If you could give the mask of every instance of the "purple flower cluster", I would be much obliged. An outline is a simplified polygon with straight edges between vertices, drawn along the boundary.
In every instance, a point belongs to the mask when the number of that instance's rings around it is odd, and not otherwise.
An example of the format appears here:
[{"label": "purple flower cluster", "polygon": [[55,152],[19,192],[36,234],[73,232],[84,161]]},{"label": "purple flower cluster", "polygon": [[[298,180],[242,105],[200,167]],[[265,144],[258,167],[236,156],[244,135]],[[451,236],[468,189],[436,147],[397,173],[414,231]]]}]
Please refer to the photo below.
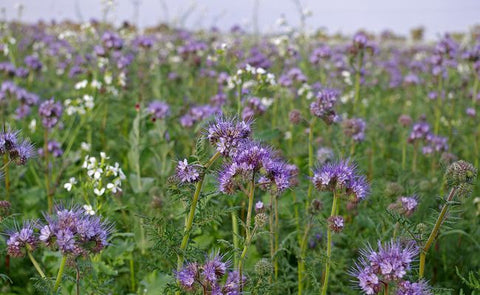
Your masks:
[{"label": "purple flower cluster", "polygon": [[254,118],[254,116],[258,116],[263,114],[266,110],[266,106],[262,103],[260,99],[256,97],[251,97],[246,101],[246,105],[242,112],[242,118],[244,121],[248,121]]},{"label": "purple flower cluster", "polygon": [[[57,158],[62,156],[63,155],[63,151],[60,143],[54,140],[52,140],[48,142],[47,147],[48,153],[52,155],[53,157]],[[38,150],[38,154],[42,157],[44,156],[44,152],[42,147]]]},{"label": "purple flower cluster", "polygon": [[233,194],[240,188],[242,184],[251,181],[259,174],[258,183],[262,189],[268,190],[273,194],[279,194],[295,184],[296,176],[298,173],[296,166],[287,164],[275,155],[271,149],[253,141],[245,140],[238,145],[236,153],[231,157],[231,161],[224,166],[219,175],[219,190],[224,193],[229,194]]},{"label": "purple flower cluster", "polygon": [[0,72],[2,72],[6,75],[10,77],[15,77],[24,78],[28,76],[29,72],[29,70],[25,68],[21,67],[16,68],[14,65],[8,62],[0,62]]},{"label": "purple flower cluster", "polygon": [[54,215],[45,215],[46,225],[42,225],[35,221],[28,221],[23,224],[22,228],[9,232],[9,237],[7,241],[7,250],[8,254],[14,257],[23,257],[27,251],[34,251],[42,243],[49,247],[60,250],[63,255],[70,255],[75,257],[81,255],[85,256],[94,253],[98,253],[108,245],[107,239],[112,229],[110,224],[101,221],[99,217],[89,214],[83,209],[75,207],[68,209],[61,207],[56,207]]},{"label": "purple flower cluster", "polygon": [[319,90],[316,96],[316,100],[310,104],[310,110],[313,115],[320,118],[326,122],[327,124],[331,124],[337,120],[337,116],[334,108],[340,94],[339,90],[333,89],[325,88],[320,90]]},{"label": "purple flower cluster", "polygon": [[342,122],[343,131],[346,136],[350,137],[356,142],[360,142],[364,140],[365,138],[365,132],[366,124],[364,120],[360,118],[351,118],[353,119],[348,119]]},{"label": "purple flower cluster", "polygon": [[43,65],[41,61],[38,58],[38,57],[30,55],[25,57],[24,61],[27,67],[34,71],[38,71],[42,69]]},{"label": "purple flower cluster", "polygon": [[430,134],[430,126],[428,123],[421,121],[422,122],[418,122],[413,125],[412,130],[408,138],[408,142],[410,143],[414,143],[421,140],[425,140],[428,134]]},{"label": "purple flower cluster", "polygon": [[[365,294],[378,294],[382,289],[385,284],[397,284],[399,294],[414,294],[418,295],[429,294],[428,288],[424,282],[414,283],[409,282],[404,279],[415,256],[418,255],[418,249],[412,242],[404,245],[397,241],[392,241],[383,245],[378,241],[378,250],[376,251],[369,247],[361,252],[362,257],[356,267],[351,273],[358,281],[358,285]],[[420,290],[422,293],[408,293],[407,290]],[[404,293],[400,293],[402,289]]]},{"label": "purple flower cluster", "polygon": [[344,227],[344,220],[342,216],[330,216],[327,221],[328,221],[328,225],[331,230],[336,233],[338,233],[342,231]]},{"label": "purple flower cluster", "polygon": [[11,161],[15,162],[18,165],[25,165],[28,159],[30,159],[34,154],[34,150],[32,144],[27,140],[21,140],[18,136],[20,131],[13,131],[9,129],[8,130],[0,132],[0,155],[8,155]]},{"label": "purple flower cluster", "polygon": [[201,121],[213,115],[218,114],[222,111],[221,110],[220,108],[216,106],[212,106],[207,104],[208,105],[195,106],[190,109],[187,113],[180,118],[180,124],[184,127],[191,127],[196,123]]},{"label": "purple flower cluster", "polygon": [[50,129],[57,125],[61,116],[63,111],[62,106],[60,102],[55,102],[53,98],[51,99],[43,102],[39,107],[39,114],[41,118],[42,116],[42,122],[44,126],[45,127],[49,129]]},{"label": "purple flower cluster", "polygon": [[211,145],[215,146],[217,151],[223,155],[228,157],[233,155],[237,152],[237,147],[241,141],[246,139],[250,136],[251,132],[251,121],[238,121],[234,119],[229,119],[222,117],[217,117],[209,126],[207,129],[207,137]]},{"label": "purple flower cluster", "polygon": [[408,138],[408,142],[411,143],[421,142],[424,144],[422,148],[422,153],[426,155],[431,154],[435,152],[439,153],[448,151],[448,138],[436,135],[430,132],[431,129],[429,124],[425,122],[418,122],[413,125],[412,130]]},{"label": "purple flower cluster", "polygon": [[414,213],[418,206],[418,196],[414,195],[412,196],[402,196],[397,199],[397,201],[389,205],[389,209],[391,210],[395,210],[401,214],[403,214],[408,217],[409,216],[410,216]]},{"label": "purple flower cluster", "polygon": [[36,94],[28,92],[28,91],[18,86],[12,81],[5,81],[1,84],[0,91],[0,101],[1,101],[9,97],[16,98],[20,104],[16,110],[16,118],[21,119],[27,116],[30,112],[31,107],[38,104],[40,98]]},{"label": "purple flower cluster", "polygon": [[355,201],[359,201],[365,199],[369,192],[369,186],[365,177],[358,174],[356,166],[347,160],[343,161],[331,162],[324,165],[319,169],[315,171],[311,181],[312,181],[316,189],[320,191],[344,191],[348,194],[353,196]]},{"label": "purple flower cluster", "polygon": [[85,256],[94,253],[98,253],[108,245],[108,237],[112,229],[112,225],[104,221],[101,221],[100,217],[88,214],[83,208],[73,207],[69,209],[57,206],[54,214],[45,216],[47,223],[40,228],[39,240],[49,247],[60,250],[63,255],[80,256]]},{"label": "purple flower cluster", "polygon": [[26,251],[34,251],[37,247],[39,243],[38,237],[35,234],[34,229],[34,224],[30,222],[25,222],[20,230],[12,231],[9,233],[9,237],[7,241],[7,253],[13,257],[23,257],[26,253]]},{"label": "purple flower cluster", "polygon": [[438,136],[431,134],[427,134],[425,144],[422,148],[423,155],[424,154],[431,154],[435,152],[444,152],[448,151],[448,139],[445,137]]},{"label": "purple flower cluster", "polygon": [[115,33],[110,31],[106,31],[102,36],[102,38],[101,38],[104,49],[108,50],[110,49],[117,50],[121,50],[124,44],[123,40]]},{"label": "purple flower cluster", "polygon": [[177,278],[183,288],[188,291],[194,292],[201,286],[204,290],[208,290],[211,295],[235,295],[240,294],[240,287],[245,284],[246,279],[244,276],[241,280],[239,273],[236,271],[229,272],[226,279],[225,284],[221,284],[223,278],[227,272],[230,265],[229,261],[223,263],[223,257],[217,253],[212,253],[203,265],[194,262],[186,264],[181,270],[176,273]]},{"label": "purple flower cluster", "polygon": [[183,183],[194,183],[199,181],[201,170],[200,172],[201,167],[197,165],[188,164],[187,158],[182,161],[179,161],[177,166],[176,169],[176,176],[179,181]]},{"label": "purple flower cluster", "polygon": [[160,120],[165,118],[168,115],[169,111],[169,105],[161,101],[152,101],[149,105],[147,109],[148,113],[152,114],[152,121],[155,122],[156,120]]}]

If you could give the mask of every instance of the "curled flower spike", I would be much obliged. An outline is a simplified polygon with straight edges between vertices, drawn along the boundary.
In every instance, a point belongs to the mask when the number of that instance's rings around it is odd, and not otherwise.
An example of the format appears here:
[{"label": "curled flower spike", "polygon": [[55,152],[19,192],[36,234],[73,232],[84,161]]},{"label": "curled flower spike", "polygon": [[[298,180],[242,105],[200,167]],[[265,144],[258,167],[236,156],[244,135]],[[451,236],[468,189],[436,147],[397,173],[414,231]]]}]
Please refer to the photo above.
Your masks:
[{"label": "curled flower spike", "polygon": [[108,245],[108,238],[112,230],[112,225],[106,221],[102,221],[99,216],[93,215],[86,211],[86,209],[75,206],[68,209],[57,205],[53,214],[45,216],[47,223],[40,228],[40,233],[39,240],[49,247],[57,248],[61,251],[63,255],[70,255],[75,257],[80,255],[85,256],[91,254],[98,253]]},{"label": "curled flower spike", "polygon": [[334,108],[340,94],[339,90],[326,88],[320,90],[317,94],[315,101],[311,103],[310,108],[310,112],[315,116],[320,118],[328,124],[331,124],[336,121],[337,117],[336,113]]},{"label": "curled flower spike", "polygon": [[25,222],[21,228],[17,230],[12,231],[9,235],[9,239],[7,241],[7,253],[13,257],[22,257],[26,255],[26,251],[34,251],[37,247],[39,243],[39,240],[34,230],[34,223],[30,222]]},{"label": "curled flower spike", "polygon": [[[409,270],[412,262],[419,252],[419,250],[412,242],[404,245],[397,241],[391,241],[385,244],[378,243],[378,250],[373,250],[370,246],[360,252],[362,256],[354,269],[350,274],[355,277],[357,283],[361,290],[366,294],[376,294],[380,292],[383,286],[392,283],[398,284],[400,291],[405,284],[405,290],[409,289],[410,283],[405,283],[404,278]],[[398,293],[401,294],[418,294],[416,293]]]},{"label": "curled flower spike", "polygon": [[225,156],[233,156],[235,153],[238,146],[243,139],[247,139],[251,133],[251,121],[238,121],[235,119],[230,119],[222,117],[217,117],[210,125],[207,129],[207,137],[210,143],[211,144],[216,147],[216,150]]}]

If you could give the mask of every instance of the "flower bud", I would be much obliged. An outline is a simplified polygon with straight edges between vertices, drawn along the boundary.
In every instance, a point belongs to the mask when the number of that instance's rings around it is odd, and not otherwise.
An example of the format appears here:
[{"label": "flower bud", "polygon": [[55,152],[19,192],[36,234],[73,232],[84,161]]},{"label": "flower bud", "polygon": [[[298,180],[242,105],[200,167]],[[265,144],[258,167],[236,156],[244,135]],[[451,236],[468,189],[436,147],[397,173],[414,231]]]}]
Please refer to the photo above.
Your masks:
[{"label": "flower bud", "polygon": [[264,203],[262,201],[258,201],[255,206],[255,211],[257,214],[262,213],[265,211]]},{"label": "flower bud", "polygon": [[447,169],[445,176],[448,184],[451,187],[458,187],[462,186],[464,191],[466,188],[464,184],[468,185],[472,185],[477,176],[477,171],[473,165],[465,161],[461,160],[451,164]]},{"label": "flower bud", "polygon": [[309,210],[310,214],[315,215],[319,213],[323,208],[323,204],[320,200],[316,199],[312,200]]},{"label": "flower bud", "polygon": [[260,259],[255,265],[255,271],[258,276],[263,277],[267,277],[271,275],[273,271],[273,267],[271,262],[267,259],[263,258],[264,259]]},{"label": "flower bud", "polygon": [[264,213],[260,213],[255,216],[255,227],[260,228],[264,227],[268,220],[268,216]]},{"label": "flower bud", "polygon": [[342,231],[344,227],[344,220],[342,216],[332,216],[328,218],[328,225],[330,229],[336,233],[338,233]]},{"label": "flower bud", "polygon": [[300,123],[302,119],[301,112],[299,110],[295,109],[289,113],[289,119],[291,123],[296,125]]}]

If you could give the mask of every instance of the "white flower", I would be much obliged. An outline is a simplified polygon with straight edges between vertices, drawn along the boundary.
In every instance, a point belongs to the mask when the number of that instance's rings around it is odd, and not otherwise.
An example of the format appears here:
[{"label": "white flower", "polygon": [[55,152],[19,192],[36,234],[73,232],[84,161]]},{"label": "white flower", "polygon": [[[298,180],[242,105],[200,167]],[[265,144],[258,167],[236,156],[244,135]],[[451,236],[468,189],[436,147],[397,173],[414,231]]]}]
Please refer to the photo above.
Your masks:
[{"label": "white flower", "polygon": [[74,88],[77,90],[85,88],[87,86],[88,82],[87,80],[83,80],[75,84]]},{"label": "white flower", "polygon": [[96,189],[95,187],[94,192],[97,196],[102,196],[104,194],[105,190],[105,188],[101,188],[100,191],[97,187]]},{"label": "white flower", "polygon": [[115,193],[120,192],[122,191],[119,185],[120,183],[116,181],[114,182],[116,183],[108,183],[107,185],[107,189],[111,190],[112,193],[117,194]]},{"label": "white flower", "polygon": [[29,128],[32,133],[35,132],[36,128],[36,120],[34,119],[33,118],[29,125]]},{"label": "white flower", "polygon": [[81,145],[81,149],[85,151],[89,152],[91,148],[90,144],[86,143],[87,142],[82,142]]},{"label": "white flower", "polygon": [[92,80],[91,85],[92,88],[100,89],[102,85],[102,83],[100,81],[96,80]]},{"label": "white flower", "polygon": [[95,211],[93,209],[91,205],[84,205],[83,207],[85,211],[85,215],[95,215]]},{"label": "white flower", "polygon": [[72,176],[69,180],[69,182],[65,183],[64,186],[65,189],[70,192],[73,186],[73,185],[77,183],[76,179],[73,177]]},{"label": "white flower", "polygon": [[104,160],[109,159],[109,156],[108,158],[105,152],[100,152],[101,159]]},{"label": "white flower", "polygon": [[103,169],[99,168],[95,168],[97,169],[91,169],[87,171],[88,176],[91,176],[89,177],[96,179],[94,180],[99,180],[101,178],[103,171]]}]

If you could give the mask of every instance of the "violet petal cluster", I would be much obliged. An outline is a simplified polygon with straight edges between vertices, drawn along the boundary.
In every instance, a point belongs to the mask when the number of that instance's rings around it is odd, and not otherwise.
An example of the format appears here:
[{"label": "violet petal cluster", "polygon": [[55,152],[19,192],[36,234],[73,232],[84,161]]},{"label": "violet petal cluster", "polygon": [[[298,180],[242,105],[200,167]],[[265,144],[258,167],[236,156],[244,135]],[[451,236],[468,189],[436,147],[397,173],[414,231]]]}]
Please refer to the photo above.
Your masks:
[{"label": "violet petal cluster", "polygon": [[251,132],[251,125],[250,121],[238,121],[234,119],[229,119],[221,117],[217,117],[209,126],[207,129],[207,137],[211,145],[215,146],[217,151],[223,155],[229,157],[235,155],[238,146],[242,140],[246,139],[250,136]]},{"label": "violet petal cluster", "polygon": [[46,224],[41,227],[39,239],[47,246],[61,251],[63,255],[69,255],[75,257],[80,255],[85,256],[92,254],[98,253],[108,245],[108,238],[112,230],[112,225],[102,220],[97,216],[88,214],[83,208],[73,207],[69,209],[58,206],[54,209],[54,214],[49,215],[45,215]]},{"label": "violet petal cluster", "polygon": [[338,191],[345,191],[348,195],[353,195],[356,201],[362,200],[366,198],[369,192],[369,186],[364,176],[358,174],[356,166],[348,161],[350,160],[342,160],[344,161],[332,162],[327,163],[319,169],[315,171],[311,180],[318,191],[329,191],[333,192]]},{"label": "violet petal cluster", "polygon": [[9,129],[4,131],[0,131],[0,156],[7,155],[11,161],[19,165],[25,165],[28,159],[33,158],[34,152],[33,145],[27,140],[23,140],[19,138],[19,131],[13,131]]},{"label": "violet petal cluster", "polygon": [[55,102],[53,98],[52,99],[45,101],[39,105],[39,114],[41,118],[42,116],[42,123],[46,128],[50,129],[57,125],[61,116],[63,111],[62,106],[60,102]]},{"label": "violet petal cluster", "polygon": [[206,290],[211,294],[216,294],[221,295],[226,294],[231,295],[240,294],[240,287],[245,284],[246,279],[244,276],[241,280],[237,271],[233,271],[228,273],[225,283],[222,285],[223,278],[227,273],[227,271],[230,266],[230,261],[223,261],[223,257],[217,253],[213,252],[207,259],[203,265],[193,262],[186,264],[180,271],[176,272],[176,277],[183,289],[187,291],[194,292],[198,289]]},{"label": "violet petal cluster", "polygon": [[328,124],[331,124],[337,120],[337,115],[334,109],[338,99],[340,92],[335,89],[325,88],[320,90],[319,90],[316,96],[316,100],[310,104],[310,110],[311,114],[315,116],[320,118]]},{"label": "violet petal cluster", "polygon": [[[351,275],[355,277],[361,290],[366,294],[376,294],[380,292],[385,284],[393,284],[397,286],[398,294],[430,294],[424,282],[414,283],[413,284],[405,280],[406,275],[409,270],[414,259],[419,254],[419,249],[412,243],[402,244],[397,241],[391,241],[385,244],[378,243],[378,250],[374,250],[370,247],[360,252],[362,256]],[[414,289],[421,290],[421,293],[409,293],[406,291]]]}]

